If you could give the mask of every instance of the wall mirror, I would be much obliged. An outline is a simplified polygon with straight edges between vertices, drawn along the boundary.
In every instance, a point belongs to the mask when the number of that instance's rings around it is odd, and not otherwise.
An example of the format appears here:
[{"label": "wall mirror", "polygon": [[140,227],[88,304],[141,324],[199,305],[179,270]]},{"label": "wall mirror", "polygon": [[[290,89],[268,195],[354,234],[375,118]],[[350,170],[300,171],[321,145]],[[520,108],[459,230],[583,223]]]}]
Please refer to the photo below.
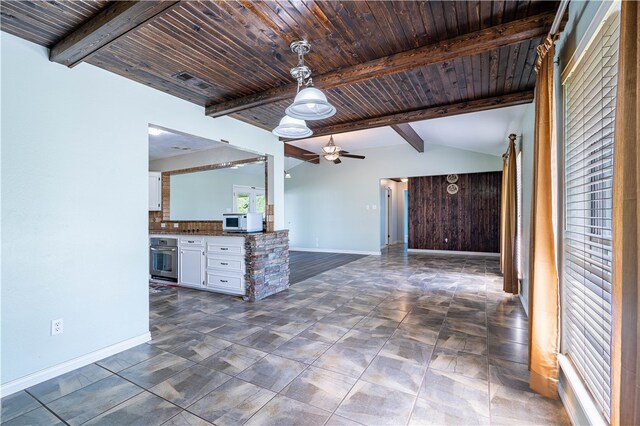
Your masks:
[{"label": "wall mirror", "polygon": [[264,213],[265,209],[268,177],[267,157],[263,154],[239,149],[224,142],[210,140],[156,126],[149,125],[149,171],[159,171],[169,174],[170,205],[169,212],[171,221],[204,221],[221,220],[224,213],[253,211]]}]

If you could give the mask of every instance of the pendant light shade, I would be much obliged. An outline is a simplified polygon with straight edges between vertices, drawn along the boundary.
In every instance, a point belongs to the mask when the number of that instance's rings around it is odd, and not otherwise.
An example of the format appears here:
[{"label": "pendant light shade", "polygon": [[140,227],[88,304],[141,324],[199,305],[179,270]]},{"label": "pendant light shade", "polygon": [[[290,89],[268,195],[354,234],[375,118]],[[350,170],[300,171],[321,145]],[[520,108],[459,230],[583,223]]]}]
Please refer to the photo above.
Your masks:
[{"label": "pendant light shade", "polygon": [[304,120],[300,119],[293,118],[288,115],[286,115],[280,120],[279,124],[272,132],[274,135],[285,138],[293,138],[291,139],[308,137],[314,134],[312,130],[308,128]]},{"label": "pendant light shade", "polygon": [[302,120],[315,120],[324,119],[333,116],[336,112],[336,108],[328,102],[326,96],[319,90],[311,86],[303,89],[297,94],[292,105],[291,105],[286,109],[286,113],[288,116]]}]

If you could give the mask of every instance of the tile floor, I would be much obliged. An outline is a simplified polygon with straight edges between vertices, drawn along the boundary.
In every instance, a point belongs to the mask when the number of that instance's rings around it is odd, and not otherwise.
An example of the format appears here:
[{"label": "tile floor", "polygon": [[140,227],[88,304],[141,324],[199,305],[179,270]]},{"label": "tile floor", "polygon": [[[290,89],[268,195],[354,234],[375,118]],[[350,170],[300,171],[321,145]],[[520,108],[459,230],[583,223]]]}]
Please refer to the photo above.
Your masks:
[{"label": "tile floor", "polygon": [[502,293],[498,259],[420,255],[394,248],[380,256],[369,256],[293,285],[288,291],[253,304],[231,297],[183,289],[150,294],[152,341],[2,399],[2,425],[108,424],[115,425],[300,425],[547,424],[570,424],[563,405],[528,391],[527,350],[527,319],[517,298]]}]

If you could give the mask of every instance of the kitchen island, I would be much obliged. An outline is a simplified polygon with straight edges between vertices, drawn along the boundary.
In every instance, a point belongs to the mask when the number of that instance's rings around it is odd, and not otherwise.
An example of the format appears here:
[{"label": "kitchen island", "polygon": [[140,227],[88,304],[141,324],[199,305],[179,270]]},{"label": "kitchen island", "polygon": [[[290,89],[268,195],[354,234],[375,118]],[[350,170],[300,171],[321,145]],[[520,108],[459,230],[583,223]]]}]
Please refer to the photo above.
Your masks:
[{"label": "kitchen island", "polygon": [[244,234],[215,231],[200,231],[185,233],[160,232],[154,229],[149,237],[174,238],[178,240],[178,285],[202,290],[242,296],[245,301],[257,301],[287,289],[289,285],[289,249],[288,230]]}]

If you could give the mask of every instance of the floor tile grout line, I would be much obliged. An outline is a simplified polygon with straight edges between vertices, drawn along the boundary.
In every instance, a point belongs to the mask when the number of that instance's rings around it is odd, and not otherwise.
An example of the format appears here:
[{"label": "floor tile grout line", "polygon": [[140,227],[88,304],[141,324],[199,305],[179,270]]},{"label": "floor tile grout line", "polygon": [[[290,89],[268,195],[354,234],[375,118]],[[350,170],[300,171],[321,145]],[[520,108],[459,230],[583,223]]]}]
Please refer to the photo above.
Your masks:
[{"label": "floor tile grout line", "polygon": [[[26,393],[37,401],[44,408],[66,425],[70,424],[67,422],[62,418],[55,412],[45,403],[41,401],[38,397],[30,392],[29,392],[28,388],[23,390]],[[26,413],[21,414],[23,415],[29,413],[40,407],[35,407],[34,410],[30,410]]]}]

